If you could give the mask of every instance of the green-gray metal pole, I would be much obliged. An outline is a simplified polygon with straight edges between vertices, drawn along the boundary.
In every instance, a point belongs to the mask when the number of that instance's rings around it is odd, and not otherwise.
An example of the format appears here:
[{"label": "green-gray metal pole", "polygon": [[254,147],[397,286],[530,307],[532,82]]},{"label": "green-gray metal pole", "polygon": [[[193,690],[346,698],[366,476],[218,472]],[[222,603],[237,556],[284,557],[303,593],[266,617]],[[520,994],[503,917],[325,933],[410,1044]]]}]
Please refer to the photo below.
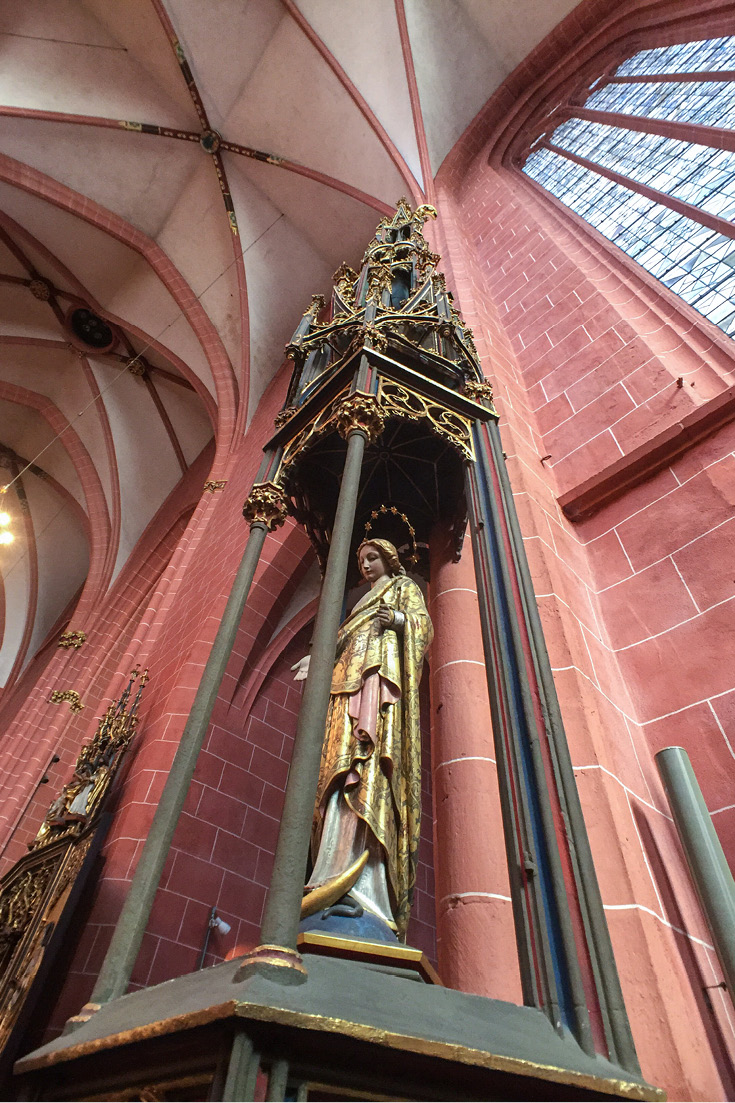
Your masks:
[{"label": "green-gray metal pole", "polygon": [[310,665],[303,694],[270,885],[261,932],[261,944],[280,946],[296,950],[298,930],[314,804],[318,780],[334,662],[336,639],[339,626],[364,452],[367,436],[361,428],[349,431],[344,467],[327,563],[314,630]]},{"label": "green-gray metal pole", "polygon": [[125,994],[133,970],[177,823],[188,791],[222,680],[233,646],[268,529],[266,523],[257,520],[250,525],[250,535],[188,718],[147,837],[90,1002],[100,1005]]},{"label": "green-gray metal pole", "polygon": [[243,1030],[238,1030],[233,1039],[231,1053],[221,1099],[225,1103],[243,1103],[254,1100],[259,1062],[259,1056],[255,1051],[251,1040]]},{"label": "green-gray metal pole", "polygon": [[266,1103],[282,1103],[286,1099],[286,1095],[288,1083],[289,1065],[285,1059],[275,1059],[271,1066],[268,1078],[268,1083],[265,1097]]},{"label": "green-gray metal pole", "polygon": [[681,747],[667,747],[658,752],[655,757],[692,876],[706,917],[712,932],[715,948],[723,969],[724,978],[730,998],[735,1002],[735,883],[703,797],[686,750]]}]

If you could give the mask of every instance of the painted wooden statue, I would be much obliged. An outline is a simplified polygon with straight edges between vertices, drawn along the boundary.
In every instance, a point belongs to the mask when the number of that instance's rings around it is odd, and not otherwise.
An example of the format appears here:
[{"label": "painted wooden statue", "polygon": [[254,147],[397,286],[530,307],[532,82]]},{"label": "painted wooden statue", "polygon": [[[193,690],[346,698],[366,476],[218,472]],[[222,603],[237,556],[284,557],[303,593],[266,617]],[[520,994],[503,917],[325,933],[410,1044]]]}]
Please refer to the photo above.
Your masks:
[{"label": "painted wooden statue", "polygon": [[[392,542],[370,538],[358,547],[359,570],[371,588],[358,602],[339,630],[310,846],[314,870],[306,886],[302,915],[307,916],[339,903],[347,914],[364,910],[381,920],[401,938],[405,937],[415,877],[421,813],[421,747],[419,689],[423,660],[434,633],[420,588],[405,573]],[[308,662],[297,663],[297,678],[305,678]]]}]

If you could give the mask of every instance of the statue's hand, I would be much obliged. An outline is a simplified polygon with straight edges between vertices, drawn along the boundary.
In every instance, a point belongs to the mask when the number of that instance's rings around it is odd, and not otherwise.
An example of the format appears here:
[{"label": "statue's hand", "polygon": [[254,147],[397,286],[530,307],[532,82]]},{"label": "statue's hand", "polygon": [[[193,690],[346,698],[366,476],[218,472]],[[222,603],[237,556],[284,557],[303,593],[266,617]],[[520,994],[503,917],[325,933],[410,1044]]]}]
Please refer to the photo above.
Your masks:
[{"label": "statue's hand", "polygon": [[294,681],[301,681],[305,680],[309,671],[310,661],[311,655],[307,654],[291,667],[291,670],[296,672],[294,676]]},{"label": "statue's hand", "polygon": [[380,626],[381,631],[394,626],[395,617],[394,610],[384,604],[380,604],[376,618]]}]

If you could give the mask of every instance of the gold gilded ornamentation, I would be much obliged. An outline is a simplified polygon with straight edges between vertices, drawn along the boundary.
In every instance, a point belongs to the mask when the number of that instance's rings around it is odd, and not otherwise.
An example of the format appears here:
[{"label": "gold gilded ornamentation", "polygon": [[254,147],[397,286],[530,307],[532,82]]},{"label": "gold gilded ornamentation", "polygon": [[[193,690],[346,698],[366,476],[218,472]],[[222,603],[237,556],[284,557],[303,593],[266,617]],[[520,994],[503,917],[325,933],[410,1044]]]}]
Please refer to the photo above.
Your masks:
[{"label": "gold gilded ornamentation", "polygon": [[[334,830],[346,831],[345,818],[355,817],[368,828],[361,844],[378,853],[385,888],[375,890],[373,878],[357,886],[375,912],[402,937],[406,930],[415,880],[421,812],[421,745],[418,692],[424,656],[434,634],[420,588],[402,569],[395,546],[387,539],[367,537],[357,552],[370,545],[382,559],[382,576],[373,578],[363,568],[363,577],[373,584],[339,628],[312,829],[311,853],[314,869],[301,914],[311,913],[308,896],[334,884],[346,892],[359,877],[359,859],[353,863],[351,850],[334,843]],[[376,619],[385,611],[391,614],[386,631],[376,631]],[[356,738],[353,716],[358,714],[363,740]],[[381,703],[383,688],[392,687],[391,701]],[[401,629],[390,630],[398,618]]]},{"label": "gold gilded ornamentation", "polygon": [[75,712],[81,712],[85,706],[81,701],[79,693],[74,690],[67,690],[63,691],[55,690],[50,694],[49,702],[58,703],[66,701],[70,702],[70,711]]},{"label": "gold gilded ornamentation", "polygon": [[343,301],[348,305],[354,304],[354,288],[358,277],[356,272],[346,263],[342,263],[333,275],[333,281],[338,294]]},{"label": "gold gilded ornamentation", "polygon": [[99,723],[95,737],[81,748],[73,775],[53,802],[28,853],[13,866],[0,882],[0,1050],[15,1028],[25,1000],[43,963],[52,934],[66,906],[70,894],[91,849],[101,804],[135,729],[141,692],[148,672],[142,674],[133,706],[128,708],[132,685],[140,673],[136,670],[118,702],[110,706]]},{"label": "gold gilded ornamentation", "polygon": [[355,327],[355,335],[351,343],[349,351],[352,353],[358,351],[366,346],[374,349],[379,352],[383,353],[387,351],[388,345],[388,340],[386,335],[376,323],[369,322],[364,325]]},{"label": "gold gilded ornamentation", "polygon": [[305,353],[301,343],[299,343],[292,341],[284,347],[284,354],[286,358],[292,360],[295,364],[301,359],[303,359]]},{"label": "gold gilded ornamentation", "polygon": [[136,357],[128,363],[127,367],[130,374],[136,377],[143,378],[147,375],[147,367],[145,362],[138,357]]},{"label": "gold gilded ornamentation", "polygon": [[351,431],[359,429],[365,433],[370,444],[379,437],[384,428],[385,419],[379,401],[375,396],[357,393],[343,400],[335,411],[335,426],[342,437],[347,439]]},{"label": "gold gilded ornamentation", "polygon": [[259,966],[275,967],[293,971],[300,980],[306,980],[307,972],[299,952],[291,948],[273,944],[262,944],[256,947],[241,960],[239,968],[233,977],[233,982],[237,983],[258,970]]},{"label": "gold gilded ornamentation", "polygon": [[422,226],[428,219],[437,220],[437,212],[436,208],[429,204],[423,204],[416,208],[412,217],[412,222],[417,222]]},{"label": "gold gilded ornamentation", "polygon": [[314,294],[311,298],[311,303],[303,315],[303,317],[311,316],[315,319],[326,304],[323,294]]},{"label": "gold gilded ornamentation", "polygon": [[471,424],[468,419],[440,404],[413,391],[402,385],[387,379],[382,379],[379,394],[382,408],[386,417],[393,415],[415,421],[426,420],[434,433],[445,439],[468,460],[474,461],[475,456],[471,432]]},{"label": "gold gilded ornamentation", "polygon": [[392,282],[392,272],[390,266],[383,263],[378,263],[371,266],[369,270],[368,281],[368,288],[367,301],[373,303],[378,306],[382,306],[382,298],[383,292],[391,290]]},{"label": "gold gilded ornamentation", "polygon": [[88,636],[82,631],[68,630],[60,635],[58,642],[58,646],[64,649],[68,649],[72,647],[78,650],[86,641]]},{"label": "gold gilded ornamentation", "polygon": [[369,857],[369,852],[367,848],[341,875],[314,889],[304,896],[301,907],[301,919],[305,919],[334,904],[352,888],[365,867]]},{"label": "gold gilded ornamentation", "polygon": [[297,407],[291,405],[283,408],[275,417],[274,422],[276,429],[280,429],[284,425],[291,419],[296,412]]},{"label": "gold gilded ornamentation", "polygon": [[493,387],[486,378],[481,381],[470,380],[466,382],[464,387],[465,393],[470,399],[488,406],[494,413]]},{"label": "gold gilded ornamentation", "polygon": [[[117,702],[111,704],[100,721],[93,739],[81,749],[71,779],[66,782],[50,806],[34,840],[29,849],[33,850],[70,836],[77,836],[94,818],[107,791],[121,759],[134,733],[138,721],[137,712],[142,691],[148,680],[148,671],[144,669],[142,676],[137,669],[132,672],[129,684]],[[128,706],[133,684],[140,677],[136,695],[130,710]],[[51,700],[68,700],[71,693],[78,701],[76,691],[66,691]]]},{"label": "gold gilded ornamentation", "polygon": [[250,524],[264,523],[271,532],[284,523],[288,514],[288,508],[283,489],[275,483],[268,482],[260,484],[255,484],[243,508],[243,515]]},{"label": "gold gilded ornamentation", "polygon": [[224,488],[227,480],[209,480],[203,485],[203,490],[213,493]]},{"label": "gold gilded ornamentation", "polygon": [[367,538],[372,529],[372,522],[377,519],[382,515],[390,514],[400,518],[408,528],[412,543],[413,550],[412,555],[405,560],[415,565],[419,558],[417,549],[415,529],[410,523],[406,514],[398,510],[396,506],[387,507],[384,503],[379,508],[372,511],[370,519],[364,526],[365,537]]}]

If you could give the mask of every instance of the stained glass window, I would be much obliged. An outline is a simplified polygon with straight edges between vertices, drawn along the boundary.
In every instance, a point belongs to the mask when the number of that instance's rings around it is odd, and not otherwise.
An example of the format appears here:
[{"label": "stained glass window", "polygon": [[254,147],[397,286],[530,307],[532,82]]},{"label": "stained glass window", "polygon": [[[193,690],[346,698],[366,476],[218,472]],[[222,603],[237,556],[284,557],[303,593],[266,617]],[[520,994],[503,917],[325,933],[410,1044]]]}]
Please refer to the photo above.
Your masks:
[{"label": "stained glass window", "polygon": [[[698,210],[735,223],[735,152],[595,121],[571,118],[559,125],[547,140],[529,155],[523,170],[727,334],[735,337],[735,239],[697,221]],[[618,67],[612,83],[601,83],[585,102],[585,108],[735,129],[735,80],[708,80],[707,73],[735,71],[735,36],[641,51]],[[666,196],[692,205],[691,218],[666,205]],[[655,80],[656,76],[702,73],[702,81]],[[630,188],[595,171],[596,165],[629,179]],[[659,203],[635,190],[635,183],[656,190]],[[589,168],[567,159],[566,152],[589,161]],[[652,81],[626,83],[619,78],[650,76]]]}]

